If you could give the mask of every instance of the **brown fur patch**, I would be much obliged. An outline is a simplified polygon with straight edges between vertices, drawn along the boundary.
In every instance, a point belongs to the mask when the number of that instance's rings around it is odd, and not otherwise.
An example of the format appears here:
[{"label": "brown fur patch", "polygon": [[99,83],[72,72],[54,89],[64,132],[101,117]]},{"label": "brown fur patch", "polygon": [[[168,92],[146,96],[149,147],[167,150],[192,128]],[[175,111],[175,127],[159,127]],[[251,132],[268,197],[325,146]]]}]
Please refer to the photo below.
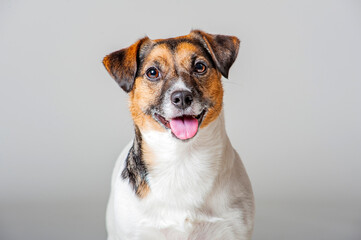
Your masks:
[{"label": "brown fur patch", "polygon": [[130,99],[130,111],[133,119],[135,123],[140,129],[144,130],[148,130],[150,129],[160,131],[165,131],[165,129],[156,122],[153,117],[145,112],[149,107],[150,105],[155,104],[160,95],[161,90],[163,82],[161,81],[155,81],[153,82],[145,78],[144,75],[147,68],[151,66],[150,63],[157,61],[162,67],[162,72],[167,72],[172,65],[173,65],[171,52],[163,45],[159,45],[153,49],[145,59],[145,63],[140,72],[140,76],[136,78],[135,83],[132,90],[129,95]]},{"label": "brown fur patch", "polygon": [[221,77],[219,73],[215,72],[209,79],[210,80],[206,82],[204,87],[205,91],[203,92],[205,97],[209,98],[213,104],[213,106],[212,107],[208,109],[208,112],[205,117],[201,126],[199,127],[203,128],[207,126],[218,117],[221,112],[223,105],[223,88],[221,80]]},{"label": "brown fur patch", "polygon": [[182,42],[177,46],[175,54],[175,59],[177,66],[188,70],[189,72],[192,70],[191,59],[194,54],[201,56],[201,52],[202,53],[199,48],[199,46],[197,46],[191,43],[187,42]]},{"label": "brown fur patch", "polygon": [[137,189],[136,193],[139,197],[140,198],[144,198],[149,194],[150,190],[149,186],[145,181],[141,181],[141,182]]},{"label": "brown fur patch", "polygon": [[113,75],[111,71],[111,59],[109,55],[108,55],[104,57],[103,60],[103,64],[108,72],[109,73],[112,75]]}]

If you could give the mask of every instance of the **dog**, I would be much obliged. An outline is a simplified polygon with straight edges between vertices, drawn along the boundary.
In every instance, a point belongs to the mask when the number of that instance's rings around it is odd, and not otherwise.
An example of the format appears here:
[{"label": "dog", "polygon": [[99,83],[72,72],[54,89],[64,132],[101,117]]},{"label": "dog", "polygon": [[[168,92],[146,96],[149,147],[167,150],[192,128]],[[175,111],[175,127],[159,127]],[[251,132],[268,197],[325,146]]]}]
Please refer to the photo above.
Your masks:
[{"label": "dog", "polygon": [[229,240],[236,239],[246,240],[251,239],[254,222],[254,199],[250,181],[240,158],[232,146],[225,130],[223,107],[223,97],[222,76],[228,78],[229,70],[237,56],[240,42],[237,37],[231,36],[211,34],[198,30],[192,30],[189,35],[166,39],[151,40],[147,37],[142,38],[129,47],[111,53],[103,59],[103,64],[111,76],[129,96],[129,109],[134,122],[135,138],[125,148],[116,162],[112,177],[111,191],[107,209],[106,223],[109,240],[150,239],[154,240],[171,239]]}]

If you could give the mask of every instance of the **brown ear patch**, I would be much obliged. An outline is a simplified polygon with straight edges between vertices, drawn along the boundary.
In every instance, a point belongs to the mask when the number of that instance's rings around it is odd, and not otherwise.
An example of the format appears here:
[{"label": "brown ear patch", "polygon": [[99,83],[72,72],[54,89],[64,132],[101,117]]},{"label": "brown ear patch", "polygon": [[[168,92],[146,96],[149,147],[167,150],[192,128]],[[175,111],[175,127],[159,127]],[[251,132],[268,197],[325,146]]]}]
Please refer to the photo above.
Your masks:
[{"label": "brown ear patch", "polygon": [[224,77],[228,78],[229,69],[235,61],[238,54],[239,47],[240,41],[237,37],[233,36],[221,35],[209,34],[199,30],[193,30],[190,35],[195,37],[199,39],[204,42],[204,47],[208,50],[216,66]]},{"label": "brown ear patch", "polygon": [[139,53],[142,46],[146,41],[150,41],[148,37],[139,40],[135,43],[129,47],[114,52],[108,55],[103,59],[103,63],[108,72],[114,79],[124,91],[128,92],[132,89],[137,72],[138,67],[139,63]]}]

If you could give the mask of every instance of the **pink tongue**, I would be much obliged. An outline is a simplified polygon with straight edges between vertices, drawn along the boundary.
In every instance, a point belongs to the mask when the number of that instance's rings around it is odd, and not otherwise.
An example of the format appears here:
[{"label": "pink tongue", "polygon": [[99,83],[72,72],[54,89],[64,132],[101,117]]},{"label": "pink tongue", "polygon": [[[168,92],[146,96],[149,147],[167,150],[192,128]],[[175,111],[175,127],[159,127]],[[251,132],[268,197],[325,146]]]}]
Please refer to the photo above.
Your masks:
[{"label": "pink tongue", "polygon": [[193,137],[196,135],[198,128],[198,120],[190,116],[184,116],[182,117],[174,118],[170,120],[170,124],[171,130],[176,137],[182,140],[185,140]]}]

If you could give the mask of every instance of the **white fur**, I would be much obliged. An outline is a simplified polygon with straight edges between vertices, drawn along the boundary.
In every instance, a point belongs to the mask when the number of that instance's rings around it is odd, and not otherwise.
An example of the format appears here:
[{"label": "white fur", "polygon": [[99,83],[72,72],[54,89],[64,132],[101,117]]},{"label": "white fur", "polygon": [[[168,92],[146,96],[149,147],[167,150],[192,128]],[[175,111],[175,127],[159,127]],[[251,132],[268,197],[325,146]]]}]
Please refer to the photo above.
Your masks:
[{"label": "white fur", "polygon": [[142,132],[143,139],[149,146],[155,154],[154,161],[148,168],[148,183],[151,191],[145,198],[141,199],[136,196],[128,181],[121,178],[121,172],[124,168],[126,159],[131,143],[122,152],[115,166],[112,179],[112,186],[107,211],[107,222],[108,240],[152,239],[156,240],[167,239],[175,240],[180,239],[200,239],[204,240],[219,239],[231,240],[236,239],[247,240],[251,238],[253,228],[254,204],[252,189],[247,175],[239,156],[233,148],[225,132],[223,111],[220,116],[206,127],[200,130],[194,138],[185,142],[176,139],[168,132],[158,132],[154,131]]}]

